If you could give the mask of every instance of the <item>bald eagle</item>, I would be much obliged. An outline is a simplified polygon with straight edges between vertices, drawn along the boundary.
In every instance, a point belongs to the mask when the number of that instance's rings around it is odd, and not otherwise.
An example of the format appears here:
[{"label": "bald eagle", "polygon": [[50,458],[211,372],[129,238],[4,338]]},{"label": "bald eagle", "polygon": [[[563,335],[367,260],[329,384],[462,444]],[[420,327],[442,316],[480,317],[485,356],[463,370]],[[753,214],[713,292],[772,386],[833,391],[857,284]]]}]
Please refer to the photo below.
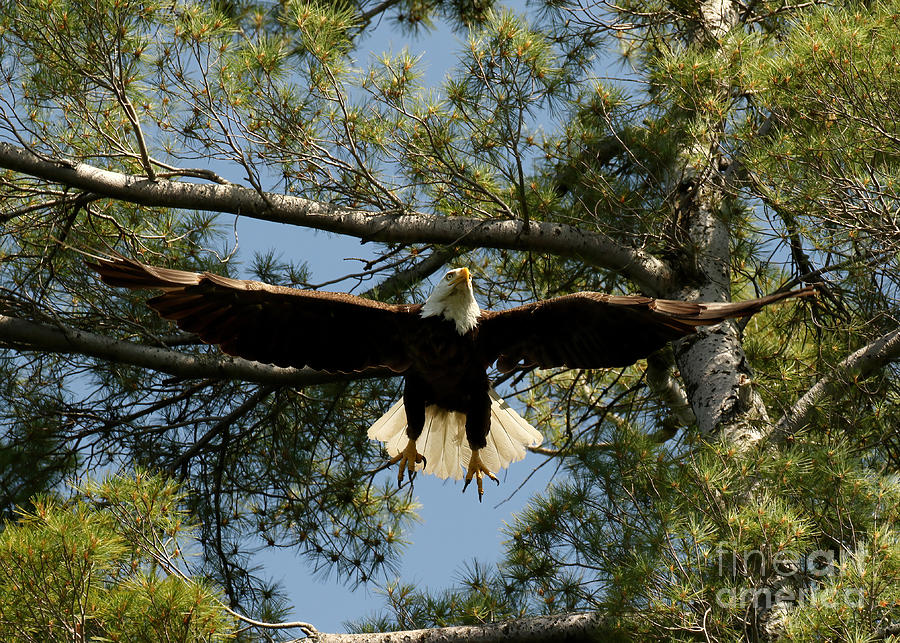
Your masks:
[{"label": "bald eagle", "polygon": [[813,294],[812,287],[736,303],[702,303],[590,292],[570,294],[501,311],[481,310],[474,297],[468,268],[449,269],[423,304],[393,305],[348,294],[295,289],[217,275],[154,267],[117,254],[90,264],[110,286],[164,291],[147,303],[163,317],[231,355],[280,366],[315,369],[335,373],[357,373],[380,366],[404,377],[403,398],[369,428],[368,437],[385,442],[391,465],[399,463],[398,481],[420,469],[443,478],[465,478],[464,492],[474,477],[481,500],[484,475],[499,483],[494,472],[524,457],[527,447],[540,445],[543,437],[493,391],[486,371],[494,362],[502,373],[521,368],[565,367],[587,369],[627,366],[663,347],[668,342],[694,333],[697,326],[716,324],[728,318],[749,316],[776,300]]}]

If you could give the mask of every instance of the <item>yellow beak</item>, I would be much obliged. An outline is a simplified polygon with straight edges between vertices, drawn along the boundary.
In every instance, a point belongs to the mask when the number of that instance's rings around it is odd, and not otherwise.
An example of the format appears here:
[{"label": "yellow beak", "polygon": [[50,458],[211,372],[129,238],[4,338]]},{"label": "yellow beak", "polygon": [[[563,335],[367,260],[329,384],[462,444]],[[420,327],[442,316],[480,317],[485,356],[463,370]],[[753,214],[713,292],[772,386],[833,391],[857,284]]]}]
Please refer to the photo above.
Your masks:
[{"label": "yellow beak", "polygon": [[455,284],[465,281],[466,282],[470,281],[470,273],[467,267],[462,267],[459,271],[456,277],[453,282],[455,286]]}]

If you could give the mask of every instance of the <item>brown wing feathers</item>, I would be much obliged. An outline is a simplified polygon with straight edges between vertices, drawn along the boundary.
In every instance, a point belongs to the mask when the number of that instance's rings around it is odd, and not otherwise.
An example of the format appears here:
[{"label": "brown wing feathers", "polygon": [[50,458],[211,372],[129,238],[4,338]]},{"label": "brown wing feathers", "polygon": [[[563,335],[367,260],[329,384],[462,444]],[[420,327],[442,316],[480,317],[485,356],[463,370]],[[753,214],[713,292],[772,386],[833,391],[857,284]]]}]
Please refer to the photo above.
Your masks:
[{"label": "brown wing feathers", "polygon": [[182,288],[187,285],[197,285],[203,275],[198,273],[175,270],[146,265],[119,255],[112,259],[98,259],[97,263],[88,263],[88,266],[99,272],[103,281],[108,284],[116,287],[161,289]]},{"label": "brown wing feathers", "polygon": [[541,301],[504,311],[483,313],[478,339],[485,363],[496,361],[500,371],[509,371],[521,366],[591,368],[627,366],[661,348],[668,342],[692,334],[697,326],[716,324],[728,318],[752,315],[770,303],[790,297],[803,297],[815,294],[813,287],[742,302],[705,303],[658,299],[628,295],[621,296],[590,292],[584,292]]},{"label": "brown wing feathers", "polygon": [[693,331],[691,327],[677,320],[661,316],[656,320],[649,312],[653,299],[640,296],[617,296],[591,292],[583,292],[541,301],[504,311],[483,313],[478,339],[485,362],[492,363],[496,358],[498,370],[509,371],[521,366],[588,368],[600,368],[628,365],[663,346],[667,342]]},{"label": "brown wing feathers", "polygon": [[730,318],[745,317],[756,313],[769,304],[788,298],[800,298],[815,295],[816,291],[815,286],[809,286],[798,290],[778,293],[755,299],[737,302],[689,302],[658,299],[653,301],[651,308],[656,312],[693,326],[710,325],[715,324]]},{"label": "brown wing feathers", "polygon": [[[386,366],[400,373],[410,365],[408,346],[421,306],[396,306],[341,293],[298,290],[204,273],[189,272],[148,266],[120,255],[90,264],[109,285],[133,288],[147,288],[165,291],[147,302],[164,317],[173,320],[183,329],[198,334],[204,341],[220,345],[226,353],[277,365],[303,367],[350,373],[373,366]],[[511,370],[519,366],[590,368],[625,366],[654,352],[670,341],[693,333],[696,326],[716,324],[728,318],[752,315],[769,304],[785,298],[810,296],[816,291],[811,287],[741,302],[704,303],[585,292],[540,301],[504,311],[483,311],[477,332],[477,347],[486,366],[496,361],[500,370]]]},{"label": "brown wing feathers", "polygon": [[121,256],[90,264],[107,284],[121,287],[163,290],[163,294],[149,300],[148,304],[163,317],[175,321],[180,328],[195,333],[205,342],[220,345],[224,353],[282,366],[309,367],[327,371],[351,372],[379,366],[402,370],[409,364],[402,340],[405,323],[418,311],[417,307],[395,306],[342,293],[299,290],[250,281],[233,279],[210,273],[196,273],[148,266]]}]

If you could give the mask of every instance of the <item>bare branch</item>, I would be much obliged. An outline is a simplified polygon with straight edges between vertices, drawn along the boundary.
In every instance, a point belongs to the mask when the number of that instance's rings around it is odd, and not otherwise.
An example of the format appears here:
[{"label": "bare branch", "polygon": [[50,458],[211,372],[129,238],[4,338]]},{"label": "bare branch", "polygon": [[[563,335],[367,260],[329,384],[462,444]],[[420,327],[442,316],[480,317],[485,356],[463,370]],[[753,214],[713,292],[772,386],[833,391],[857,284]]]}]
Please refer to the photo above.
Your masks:
[{"label": "bare branch", "polygon": [[82,163],[69,164],[46,160],[23,148],[0,141],[0,167],[87,191],[96,195],[148,206],[181,208],[234,214],[354,236],[367,241],[402,243],[422,243],[515,249],[573,257],[595,265],[620,272],[650,294],[665,292],[673,276],[667,264],[639,249],[620,244],[605,235],[560,223],[439,216],[425,213],[405,213],[394,211],[373,212],[336,206],[289,195],[265,193],[235,185],[212,185],[163,180],[150,181],[143,177],[108,171]]},{"label": "bare branch", "polygon": [[646,379],[649,386],[656,396],[668,405],[673,417],[681,426],[691,426],[696,420],[685,390],[674,374],[674,355],[670,347],[650,355],[647,359]]},{"label": "bare branch", "polygon": [[121,105],[126,116],[131,124],[133,130],[138,144],[142,165],[150,180],[155,180],[156,176],[151,161],[147,147],[145,138],[138,115],[127,95],[123,86],[122,88],[117,82],[114,86],[114,92]]},{"label": "bare branch", "polygon": [[364,12],[360,16],[360,21],[363,25],[367,25],[373,18],[383,13],[388,9],[393,6],[400,3],[401,0],[384,0],[374,7]]},{"label": "bare branch", "polygon": [[896,329],[885,334],[849,355],[836,366],[833,375],[825,376],[814,384],[792,407],[779,421],[773,434],[773,440],[783,441],[806,425],[813,411],[821,400],[846,388],[848,381],[863,379],[892,361],[900,359],[900,329]]},{"label": "bare branch", "polygon": [[381,299],[389,297],[399,293],[416,283],[430,276],[455,257],[458,253],[449,248],[443,247],[438,247],[429,255],[416,264],[389,277],[367,292],[366,296],[371,297],[376,296]]},{"label": "bare branch", "polygon": [[12,347],[20,350],[56,353],[75,353],[151,369],[186,378],[236,379],[264,384],[301,387],[351,379],[391,376],[391,372],[384,369],[374,369],[358,374],[347,375],[326,373],[309,369],[284,368],[224,355],[215,356],[191,355],[156,347],[115,340],[101,335],[60,325],[42,324],[0,314],[0,346]]},{"label": "bare branch", "polygon": [[614,636],[615,629],[604,624],[604,618],[598,614],[583,613],[534,617],[505,622],[383,633],[339,634],[319,633],[315,638],[318,643],[385,643],[401,641],[412,643],[420,642],[437,643],[505,643],[509,642],[530,643],[561,641],[576,643],[604,640],[605,636]]}]

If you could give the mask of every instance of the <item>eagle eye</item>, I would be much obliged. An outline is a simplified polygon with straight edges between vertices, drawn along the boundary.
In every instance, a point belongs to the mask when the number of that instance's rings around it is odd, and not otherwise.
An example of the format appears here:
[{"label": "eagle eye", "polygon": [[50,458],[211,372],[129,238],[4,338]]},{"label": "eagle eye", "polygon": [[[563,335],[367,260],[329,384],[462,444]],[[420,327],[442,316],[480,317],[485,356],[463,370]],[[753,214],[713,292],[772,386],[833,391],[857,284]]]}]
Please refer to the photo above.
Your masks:
[{"label": "eagle eye", "polygon": [[445,279],[448,281],[452,280],[454,275],[452,272],[449,272],[445,277]]}]

